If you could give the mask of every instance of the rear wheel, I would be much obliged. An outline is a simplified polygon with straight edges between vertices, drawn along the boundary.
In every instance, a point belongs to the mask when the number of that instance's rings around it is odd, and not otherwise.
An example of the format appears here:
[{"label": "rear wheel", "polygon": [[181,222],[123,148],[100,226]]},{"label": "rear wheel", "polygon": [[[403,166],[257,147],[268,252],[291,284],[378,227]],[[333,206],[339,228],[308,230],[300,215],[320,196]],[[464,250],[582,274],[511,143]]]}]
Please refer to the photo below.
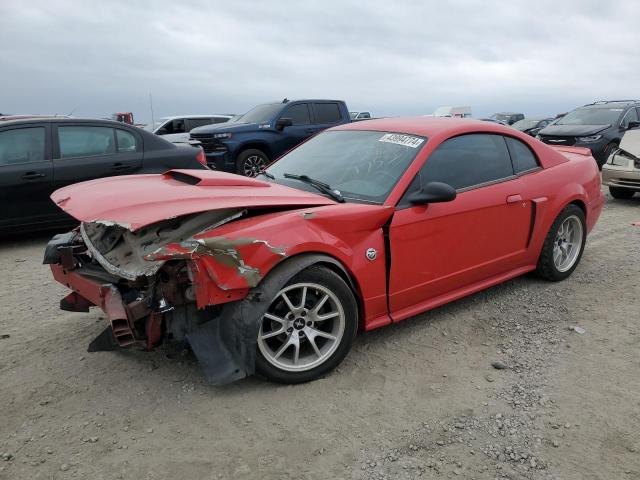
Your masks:
[{"label": "rear wheel", "polygon": [[313,380],[327,373],[337,366],[348,353],[357,330],[357,306],[352,291],[342,278],[331,270],[318,266],[312,266],[299,273],[284,287],[278,292],[262,318],[258,338],[258,350],[256,358],[256,371],[271,380],[283,383],[300,383]]},{"label": "rear wheel", "polygon": [[577,266],[583,253],[586,239],[586,225],[584,212],[578,206],[570,204],[560,213],[552,225],[547,235],[538,261],[537,270],[538,274],[547,280],[560,281],[570,276]]},{"label": "rear wheel", "polygon": [[236,173],[249,177],[255,177],[261,173],[265,169],[269,162],[268,157],[262,151],[255,149],[251,149],[241,152],[238,156],[236,166]]},{"label": "rear wheel", "polygon": [[618,199],[629,199],[633,197],[635,193],[635,191],[627,188],[610,186],[609,191],[612,197]]}]

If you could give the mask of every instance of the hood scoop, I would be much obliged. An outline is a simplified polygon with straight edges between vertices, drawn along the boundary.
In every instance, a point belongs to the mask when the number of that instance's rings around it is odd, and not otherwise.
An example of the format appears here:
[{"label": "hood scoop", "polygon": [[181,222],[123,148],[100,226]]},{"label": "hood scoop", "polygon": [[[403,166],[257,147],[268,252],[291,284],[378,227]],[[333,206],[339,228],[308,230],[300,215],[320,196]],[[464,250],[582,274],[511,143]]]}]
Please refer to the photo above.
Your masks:
[{"label": "hood scoop", "polygon": [[238,175],[222,172],[203,170],[186,170],[174,169],[168,171],[163,174],[165,178],[169,178],[190,185],[202,186],[241,187],[270,187],[269,183]]}]

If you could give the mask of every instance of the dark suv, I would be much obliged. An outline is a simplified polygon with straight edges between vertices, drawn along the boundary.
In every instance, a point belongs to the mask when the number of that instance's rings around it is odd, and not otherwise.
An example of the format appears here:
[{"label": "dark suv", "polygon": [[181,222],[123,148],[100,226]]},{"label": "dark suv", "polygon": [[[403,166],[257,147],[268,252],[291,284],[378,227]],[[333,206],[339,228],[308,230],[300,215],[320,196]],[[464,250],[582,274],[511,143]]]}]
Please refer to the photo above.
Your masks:
[{"label": "dark suv", "polygon": [[600,169],[609,156],[618,146],[623,135],[626,130],[640,125],[640,102],[635,100],[616,100],[614,101],[600,101],[577,108],[540,131],[537,138],[545,143],[552,145],[579,146],[589,148]]},{"label": "dark suv", "polygon": [[316,133],[331,127],[350,122],[350,115],[345,102],[336,100],[304,100],[290,101],[286,99],[281,102],[259,105],[243,115],[232,123],[203,126],[191,131],[191,139],[200,142],[206,154],[208,165],[213,168],[252,177],[257,175],[272,161]]}]

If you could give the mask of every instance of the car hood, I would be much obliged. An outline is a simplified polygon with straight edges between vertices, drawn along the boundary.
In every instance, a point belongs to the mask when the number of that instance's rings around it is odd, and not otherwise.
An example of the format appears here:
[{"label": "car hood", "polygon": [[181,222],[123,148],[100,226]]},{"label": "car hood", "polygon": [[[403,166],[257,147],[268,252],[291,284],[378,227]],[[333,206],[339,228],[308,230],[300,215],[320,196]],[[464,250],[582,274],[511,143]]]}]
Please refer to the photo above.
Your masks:
[{"label": "car hood", "polygon": [[248,131],[254,131],[261,128],[266,128],[262,125],[271,125],[268,123],[238,123],[235,122],[231,123],[222,123],[202,126],[191,130],[190,134],[201,134],[227,132],[238,133]]},{"label": "car hood", "polygon": [[237,175],[207,170],[171,170],[163,174],[134,175],[105,178],[76,184],[59,189],[51,195],[52,200],[68,214],[83,222],[92,222],[108,225],[119,225],[132,232],[161,221],[207,211],[233,211],[254,208],[275,208],[284,207],[293,208],[336,204],[333,200],[317,194]]},{"label": "car hood", "polygon": [[546,127],[539,132],[540,135],[551,136],[587,136],[596,134],[611,127],[611,125],[559,125],[555,124]]}]

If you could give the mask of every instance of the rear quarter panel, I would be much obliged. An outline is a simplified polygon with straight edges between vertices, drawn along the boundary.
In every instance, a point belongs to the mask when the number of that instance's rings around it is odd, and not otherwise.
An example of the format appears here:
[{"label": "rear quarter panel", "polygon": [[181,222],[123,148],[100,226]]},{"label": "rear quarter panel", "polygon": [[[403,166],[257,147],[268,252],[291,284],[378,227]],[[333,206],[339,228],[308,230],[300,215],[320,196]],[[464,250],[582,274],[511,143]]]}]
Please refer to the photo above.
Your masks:
[{"label": "rear quarter panel", "polygon": [[587,226],[587,233],[591,231],[599,217],[604,204],[604,197],[600,188],[600,177],[596,162],[590,153],[581,152],[577,149],[573,152],[567,149],[557,150],[533,139],[529,142],[545,168],[521,177],[527,190],[526,195],[534,202],[535,214],[528,261],[532,264],[536,263],[546,236],[555,219],[568,204],[575,203],[583,209],[585,213]]}]

